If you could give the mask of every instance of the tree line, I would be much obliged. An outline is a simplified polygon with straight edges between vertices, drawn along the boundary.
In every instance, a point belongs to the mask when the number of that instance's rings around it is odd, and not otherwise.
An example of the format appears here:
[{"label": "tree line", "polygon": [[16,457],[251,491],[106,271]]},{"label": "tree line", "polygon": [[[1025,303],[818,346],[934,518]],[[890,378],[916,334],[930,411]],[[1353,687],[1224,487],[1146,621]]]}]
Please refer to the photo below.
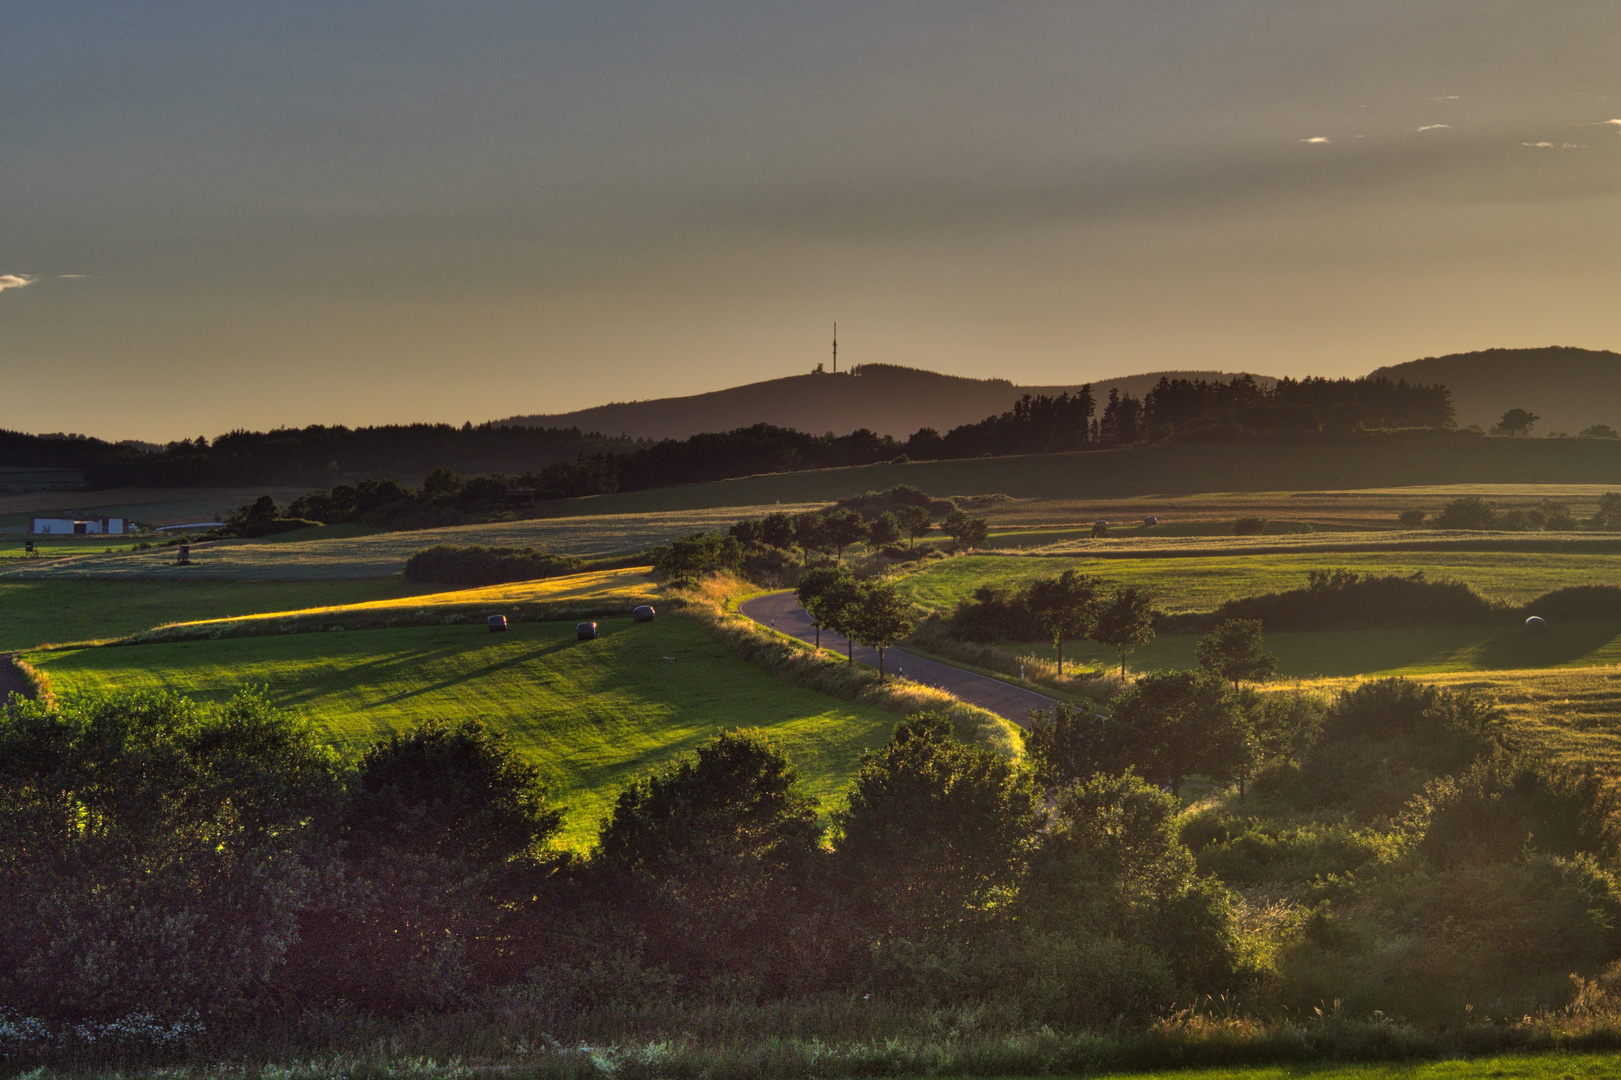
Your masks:
[{"label": "tree line", "polygon": [[495,424],[428,424],[234,431],[213,439],[176,440],[162,447],[0,432],[0,455],[10,464],[82,469],[91,487],[142,486],[152,487],[298,485],[360,475],[398,480],[442,469],[475,474],[505,473],[525,477],[523,486],[571,497],[698,483],[753,474],[869,464],[897,459],[932,460],[1115,447],[1176,439],[1293,436],[1317,432],[1407,427],[1450,428],[1455,421],[1447,388],[1394,382],[1385,378],[1281,380],[1268,389],[1245,375],[1227,382],[1162,378],[1141,400],[1113,392],[1099,416],[1090,386],[1053,396],[1025,396],[1006,412],[944,432],[924,427],[903,441],[863,429],[844,435],[814,435],[766,424],[655,442],[635,442],[569,428],[533,428]]}]

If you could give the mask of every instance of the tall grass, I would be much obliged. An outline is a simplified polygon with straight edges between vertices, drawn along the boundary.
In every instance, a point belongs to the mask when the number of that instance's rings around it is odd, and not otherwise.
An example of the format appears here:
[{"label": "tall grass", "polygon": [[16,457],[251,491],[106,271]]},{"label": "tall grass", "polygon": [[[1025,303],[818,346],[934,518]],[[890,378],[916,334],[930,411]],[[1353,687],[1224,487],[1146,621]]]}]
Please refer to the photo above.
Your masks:
[{"label": "tall grass", "polygon": [[1621,1022],[1614,1013],[1565,1012],[1508,1023],[1475,1023],[1436,1032],[1384,1018],[1354,1018],[1328,1006],[1303,1016],[1258,1017],[1219,1000],[1175,1011],[1143,1027],[1087,1031],[1028,1028],[995,1002],[949,1008],[910,1007],[858,998],[825,998],[782,1004],[645,1005],[559,1012],[519,989],[460,1011],[405,1017],[370,1016],[344,1011],[262,1014],[229,1029],[193,1040],[186,1052],[161,1054],[137,1043],[89,1043],[67,1039],[54,1046],[17,1047],[6,1064],[13,1070],[52,1066],[46,1075],[233,1076],[249,1080],[379,1080],[383,1077],[466,1078],[518,1074],[538,1080],[835,1080],[856,1077],[1089,1075],[1171,1069],[1313,1066],[1313,1075],[1335,1076],[1334,1062],[1403,1062],[1533,1052],[1551,1055],[1493,1075],[1537,1077],[1569,1075],[1570,1056],[1621,1050]]}]

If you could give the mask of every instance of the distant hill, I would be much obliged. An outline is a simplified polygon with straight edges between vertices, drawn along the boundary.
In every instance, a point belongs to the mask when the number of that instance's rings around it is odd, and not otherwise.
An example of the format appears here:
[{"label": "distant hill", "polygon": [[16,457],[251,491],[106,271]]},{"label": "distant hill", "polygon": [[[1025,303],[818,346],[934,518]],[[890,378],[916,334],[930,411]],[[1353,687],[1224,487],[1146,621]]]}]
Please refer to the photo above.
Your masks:
[{"label": "distant hill", "polygon": [[1568,347],[1496,349],[1426,358],[1379,369],[1371,374],[1421,383],[1443,383],[1451,389],[1459,426],[1476,424],[1489,429],[1508,409],[1523,408],[1540,415],[1534,434],[1564,433],[1575,434],[1592,425],[1602,423],[1621,430],[1621,353]]},{"label": "distant hill", "polygon": [[[765,423],[815,434],[845,434],[861,428],[903,439],[924,426],[943,431],[1006,411],[1024,393],[1055,395],[1084,385],[1020,386],[1003,379],[972,379],[888,364],[866,364],[846,373],[817,373],[780,378],[697,395],[609,404],[568,413],[515,416],[497,423],[516,426],[563,427],[633,438],[677,438]],[[1226,380],[1233,375],[1214,371],[1159,372],[1092,382],[1100,409],[1112,386],[1139,398],[1163,376]],[[1257,381],[1269,387],[1275,380],[1257,376]]]}]

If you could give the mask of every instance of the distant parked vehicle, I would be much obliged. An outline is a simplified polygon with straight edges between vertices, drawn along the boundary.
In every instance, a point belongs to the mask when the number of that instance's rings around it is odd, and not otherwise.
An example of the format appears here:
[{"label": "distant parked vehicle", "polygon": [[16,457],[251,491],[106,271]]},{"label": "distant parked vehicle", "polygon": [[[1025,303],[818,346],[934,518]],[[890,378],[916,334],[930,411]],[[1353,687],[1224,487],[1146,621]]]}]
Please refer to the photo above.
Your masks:
[{"label": "distant parked vehicle", "polygon": [[633,609],[633,620],[637,623],[648,623],[653,621],[656,616],[656,611],[651,605],[642,605]]},{"label": "distant parked vehicle", "polygon": [[508,628],[508,622],[506,616],[502,615],[492,615],[487,617],[487,622],[490,632],[505,632]]},{"label": "distant parked vehicle", "polygon": [[1154,526],[1158,524],[1157,516],[1146,516],[1143,520],[1143,526]]},{"label": "distant parked vehicle", "polygon": [[599,635],[598,624],[594,622],[582,622],[577,624],[577,639],[582,640],[592,640],[597,639]]}]

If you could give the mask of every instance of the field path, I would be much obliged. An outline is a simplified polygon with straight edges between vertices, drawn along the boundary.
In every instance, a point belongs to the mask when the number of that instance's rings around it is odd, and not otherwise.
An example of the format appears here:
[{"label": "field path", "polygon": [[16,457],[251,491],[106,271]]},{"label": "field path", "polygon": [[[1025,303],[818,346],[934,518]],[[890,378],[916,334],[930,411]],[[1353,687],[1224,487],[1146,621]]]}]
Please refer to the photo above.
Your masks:
[{"label": "field path", "polygon": [[35,690],[15,667],[12,662],[13,653],[0,653],[0,704],[4,704],[13,694],[25,698],[32,698]]},{"label": "field path", "polygon": [[[1023,727],[1027,725],[1029,712],[1033,709],[1051,710],[1057,700],[1005,682],[919,656],[898,647],[886,650],[885,669],[892,674],[903,674],[906,679],[945,690],[965,702],[985,708]],[[740,605],[740,611],[751,620],[807,642],[814,642],[816,634],[813,622],[791,592],[780,592],[754,598]],[[848,644],[842,635],[824,629],[821,638],[823,647],[845,653]],[[877,651],[857,645],[855,652],[857,661],[877,666]]]}]

